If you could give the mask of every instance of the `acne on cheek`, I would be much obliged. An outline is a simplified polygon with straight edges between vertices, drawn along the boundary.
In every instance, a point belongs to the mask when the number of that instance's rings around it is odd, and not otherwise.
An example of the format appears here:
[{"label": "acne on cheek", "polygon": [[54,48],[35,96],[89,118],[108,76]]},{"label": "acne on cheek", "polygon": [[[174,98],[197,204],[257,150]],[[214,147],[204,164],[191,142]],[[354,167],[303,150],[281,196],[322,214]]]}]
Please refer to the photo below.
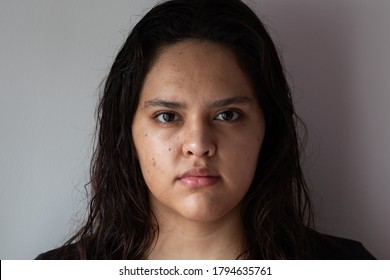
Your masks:
[{"label": "acne on cheek", "polygon": [[161,158],[160,154],[158,154],[154,156],[156,157],[152,157],[151,162],[149,162],[149,166],[148,170],[147,170],[149,174],[155,173],[156,171],[157,168],[160,174],[164,174],[164,170],[160,168],[162,167],[163,162],[158,162],[158,159]]}]

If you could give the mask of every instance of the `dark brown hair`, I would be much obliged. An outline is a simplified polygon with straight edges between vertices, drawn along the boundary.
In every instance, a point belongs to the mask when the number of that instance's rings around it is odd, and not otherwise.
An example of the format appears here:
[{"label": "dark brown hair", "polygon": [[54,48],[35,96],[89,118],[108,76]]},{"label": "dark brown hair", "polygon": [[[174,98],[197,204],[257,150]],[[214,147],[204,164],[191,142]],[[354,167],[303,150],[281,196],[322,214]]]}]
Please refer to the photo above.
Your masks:
[{"label": "dark brown hair", "polygon": [[250,8],[239,0],[173,0],[159,4],[152,9],[136,24],[116,57],[106,81],[98,111],[96,146],[91,167],[91,200],[87,221],[78,233],[69,240],[67,244],[76,242],[79,258],[100,259],[144,259],[153,239],[159,231],[151,225],[154,218],[149,204],[148,191],[137,160],[131,130],[134,115],[136,111],[144,79],[162,48],[186,39],[198,39],[224,45],[234,52],[240,66],[250,79],[256,92],[258,101],[263,111],[266,124],[265,136],[258,161],[254,180],[242,202],[241,213],[246,235],[247,247],[242,256],[251,259],[301,259],[309,256],[307,241],[307,224],[311,222],[311,209],[304,179],[301,171],[299,145],[297,134],[297,124],[299,120],[294,111],[289,87],[279,58],[273,42],[260,20]]}]

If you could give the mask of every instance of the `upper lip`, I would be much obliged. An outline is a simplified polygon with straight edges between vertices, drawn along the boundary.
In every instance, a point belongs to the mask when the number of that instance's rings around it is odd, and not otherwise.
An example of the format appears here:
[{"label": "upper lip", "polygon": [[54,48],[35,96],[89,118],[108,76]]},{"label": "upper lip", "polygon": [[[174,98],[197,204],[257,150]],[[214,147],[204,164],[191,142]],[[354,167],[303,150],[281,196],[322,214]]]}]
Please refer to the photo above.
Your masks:
[{"label": "upper lip", "polygon": [[179,176],[179,179],[187,177],[220,177],[220,175],[215,171],[211,169],[203,167],[203,168],[194,167],[186,171]]}]

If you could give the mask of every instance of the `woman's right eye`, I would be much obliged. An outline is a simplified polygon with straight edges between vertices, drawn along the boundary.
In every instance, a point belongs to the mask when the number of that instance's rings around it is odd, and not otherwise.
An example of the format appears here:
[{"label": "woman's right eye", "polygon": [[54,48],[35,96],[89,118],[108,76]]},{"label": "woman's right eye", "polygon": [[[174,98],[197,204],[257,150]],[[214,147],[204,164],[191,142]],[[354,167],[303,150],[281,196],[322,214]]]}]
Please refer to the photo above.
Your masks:
[{"label": "woman's right eye", "polygon": [[162,123],[169,123],[180,120],[179,116],[176,114],[169,112],[158,113],[154,118],[159,122]]}]

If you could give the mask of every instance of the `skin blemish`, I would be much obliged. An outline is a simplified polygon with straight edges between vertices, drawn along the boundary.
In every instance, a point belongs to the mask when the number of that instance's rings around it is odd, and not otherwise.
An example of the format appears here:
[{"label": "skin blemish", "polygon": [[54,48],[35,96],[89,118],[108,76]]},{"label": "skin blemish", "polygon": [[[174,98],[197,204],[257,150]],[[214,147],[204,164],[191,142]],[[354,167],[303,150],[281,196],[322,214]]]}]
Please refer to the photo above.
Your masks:
[{"label": "skin blemish", "polygon": [[156,163],[155,158],[152,159],[153,163],[154,168],[156,165]]}]

